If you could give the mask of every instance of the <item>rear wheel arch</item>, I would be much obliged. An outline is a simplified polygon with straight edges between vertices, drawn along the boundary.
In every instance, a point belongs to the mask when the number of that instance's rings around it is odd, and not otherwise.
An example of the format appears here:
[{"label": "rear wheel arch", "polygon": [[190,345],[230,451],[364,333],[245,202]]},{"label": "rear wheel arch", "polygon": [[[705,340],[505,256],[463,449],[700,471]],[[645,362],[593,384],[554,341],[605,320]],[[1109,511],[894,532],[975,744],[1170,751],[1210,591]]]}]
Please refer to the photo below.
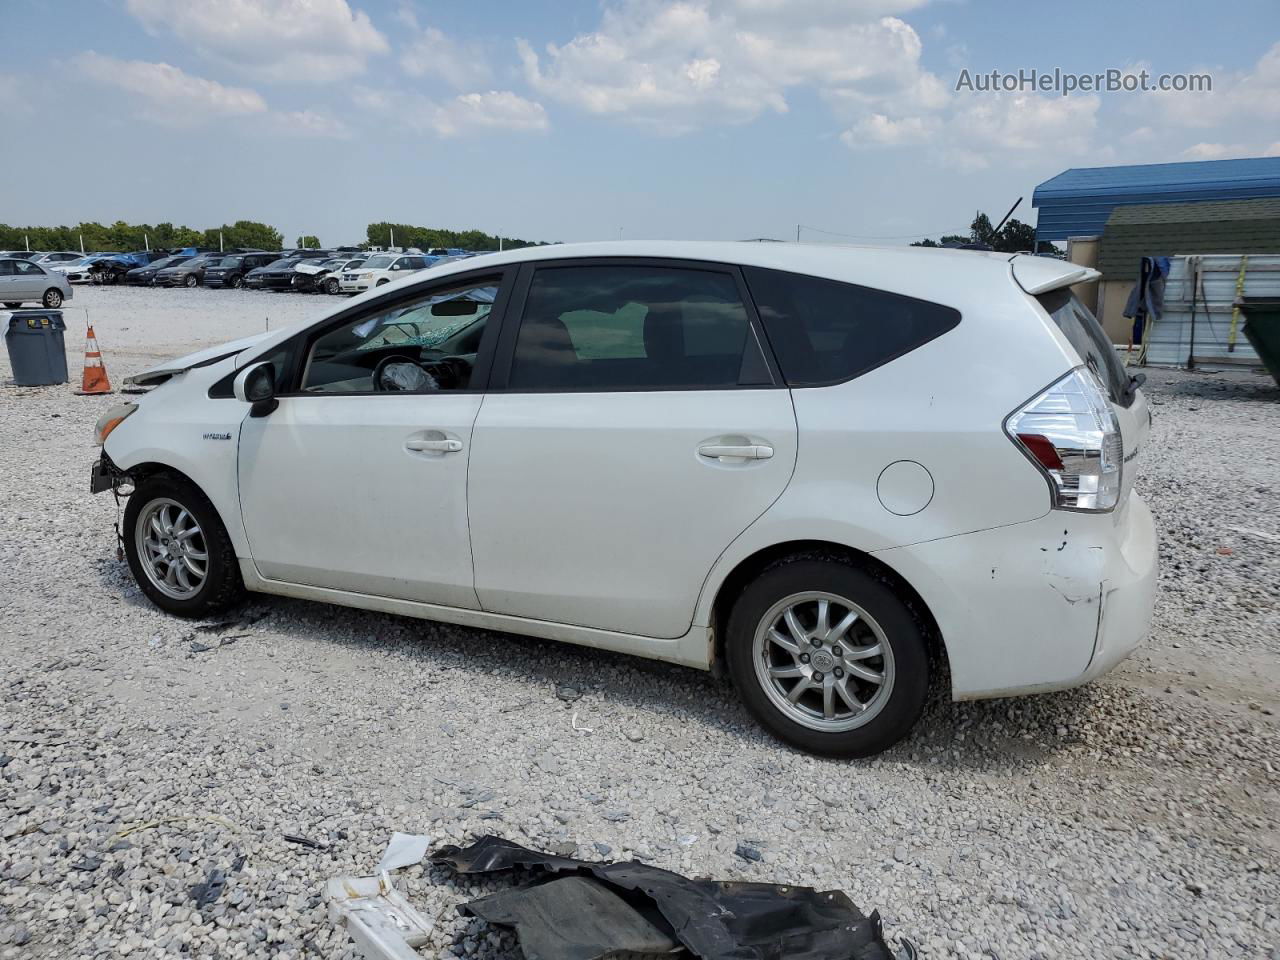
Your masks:
[{"label": "rear wheel arch", "polygon": [[885,582],[905,602],[922,629],[928,641],[930,658],[935,664],[934,675],[950,686],[949,660],[942,631],[921,595],[902,575],[881,560],[864,551],[836,542],[816,540],[797,540],[777,543],[761,549],[740,561],[718,585],[711,611],[711,622],[713,641],[711,670],[718,676],[724,675],[726,667],[725,648],[729,618],[733,608],[745,588],[765,571],[791,561],[804,560],[834,561],[855,567]]}]

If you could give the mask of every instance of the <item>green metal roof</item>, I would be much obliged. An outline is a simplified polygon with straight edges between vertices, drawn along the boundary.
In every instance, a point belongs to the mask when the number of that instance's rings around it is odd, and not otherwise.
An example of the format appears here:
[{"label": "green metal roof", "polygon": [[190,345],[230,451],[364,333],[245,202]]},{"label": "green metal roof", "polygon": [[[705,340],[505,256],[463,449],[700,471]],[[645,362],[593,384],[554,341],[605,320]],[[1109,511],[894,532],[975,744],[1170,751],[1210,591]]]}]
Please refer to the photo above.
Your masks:
[{"label": "green metal roof", "polygon": [[1134,205],[1117,207],[1109,217],[1100,241],[1097,267],[1105,279],[1136,279],[1142,256],[1194,254],[1251,254],[1280,253],[1280,197],[1232,201]]}]

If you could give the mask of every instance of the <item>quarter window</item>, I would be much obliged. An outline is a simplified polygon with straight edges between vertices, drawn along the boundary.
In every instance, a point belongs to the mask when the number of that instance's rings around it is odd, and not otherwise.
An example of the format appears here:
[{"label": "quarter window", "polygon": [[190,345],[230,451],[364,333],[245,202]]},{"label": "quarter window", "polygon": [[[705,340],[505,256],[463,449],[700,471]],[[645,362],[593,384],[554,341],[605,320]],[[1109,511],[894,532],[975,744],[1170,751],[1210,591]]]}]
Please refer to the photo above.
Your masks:
[{"label": "quarter window", "polygon": [[768,372],[732,274],[674,267],[603,265],[541,268],[535,272],[527,297],[509,377],[509,389],[576,390],[707,388],[769,383]]},{"label": "quarter window", "polygon": [[304,368],[302,388],[305,393],[417,392],[421,393],[468,389],[487,320],[497,296],[499,281],[495,278],[441,290],[353,320],[319,337],[310,347]]},{"label": "quarter window", "polygon": [[748,286],[786,381],[791,387],[847,381],[922,346],[958,325],[961,313],[951,307],[875,289],[821,278],[761,268],[744,268]]}]

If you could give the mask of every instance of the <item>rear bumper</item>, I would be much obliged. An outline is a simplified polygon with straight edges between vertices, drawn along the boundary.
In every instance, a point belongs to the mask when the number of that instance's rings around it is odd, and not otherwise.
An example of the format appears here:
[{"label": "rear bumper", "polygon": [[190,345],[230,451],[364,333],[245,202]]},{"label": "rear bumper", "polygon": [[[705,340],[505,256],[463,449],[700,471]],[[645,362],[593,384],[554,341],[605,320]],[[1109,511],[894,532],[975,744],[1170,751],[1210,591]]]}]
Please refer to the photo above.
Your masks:
[{"label": "rear bumper", "polygon": [[953,695],[957,700],[1063,689],[1085,683],[1111,670],[1148,635],[1156,587],[1156,534],[1150,510],[1135,492],[1112,514],[1094,515],[1053,511],[1036,520],[875,553],[914,586],[937,620],[950,661]]}]

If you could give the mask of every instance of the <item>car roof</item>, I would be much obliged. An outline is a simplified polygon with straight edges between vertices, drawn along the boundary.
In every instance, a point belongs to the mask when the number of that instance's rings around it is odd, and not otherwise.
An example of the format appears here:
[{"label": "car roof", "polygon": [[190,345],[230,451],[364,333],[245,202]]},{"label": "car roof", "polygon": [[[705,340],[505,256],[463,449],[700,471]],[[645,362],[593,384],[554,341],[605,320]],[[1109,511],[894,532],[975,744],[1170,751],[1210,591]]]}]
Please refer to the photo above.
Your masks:
[{"label": "car roof", "polygon": [[683,259],[769,268],[858,284],[946,303],[953,302],[961,287],[1011,281],[1011,259],[1045,260],[996,252],[940,248],[868,246],[782,242],[625,240],[564,244],[551,244],[480,255],[438,265],[414,275],[414,283],[425,283],[441,277],[497,266],[555,259],[609,257]]}]

